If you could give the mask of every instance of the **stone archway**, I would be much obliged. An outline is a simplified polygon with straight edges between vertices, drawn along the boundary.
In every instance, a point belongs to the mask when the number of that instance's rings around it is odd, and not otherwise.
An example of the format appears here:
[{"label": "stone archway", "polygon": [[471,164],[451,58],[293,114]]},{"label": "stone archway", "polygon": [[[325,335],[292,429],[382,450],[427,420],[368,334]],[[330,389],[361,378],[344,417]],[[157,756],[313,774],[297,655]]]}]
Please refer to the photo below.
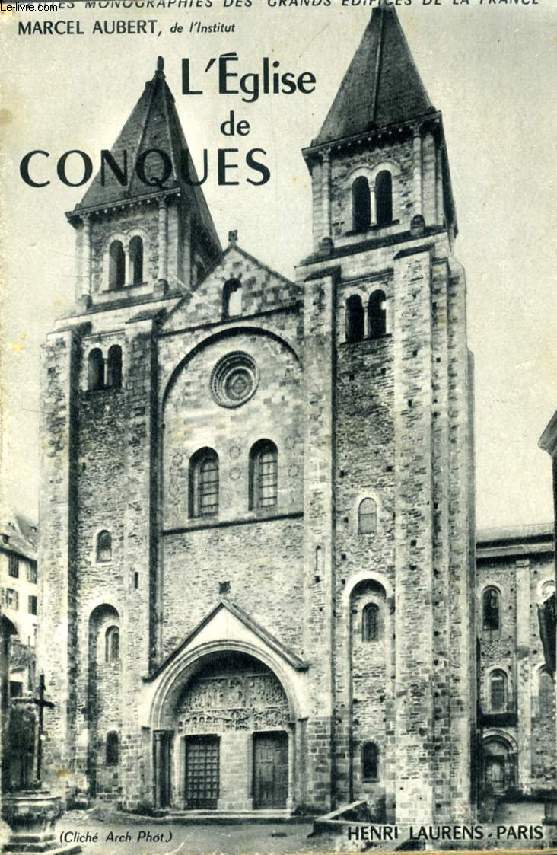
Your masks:
[{"label": "stone archway", "polygon": [[294,723],[289,697],[275,671],[256,656],[241,650],[223,649],[204,653],[176,674],[157,704],[154,738],[154,777],[156,806],[185,810],[212,810],[233,811],[259,809],[286,809],[291,807],[294,754]]},{"label": "stone archway", "polygon": [[107,799],[116,799],[120,791],[120,745],[122,724],[121,701],[121,668],[119,636],[120,632],[120,619],[118,610],[110,604],[104,603],[95,607],[90,614],[88,625],[88,658],[87,709],[89,733],[87,765],[89,789],[92,796]]},{"label": "stone archway", "polygon": [[517,785],[517,751],[510,738],[502,734],[491,734],[485,736],[482,744],[483,766],[483,784],[485,792],[500,796]]}]

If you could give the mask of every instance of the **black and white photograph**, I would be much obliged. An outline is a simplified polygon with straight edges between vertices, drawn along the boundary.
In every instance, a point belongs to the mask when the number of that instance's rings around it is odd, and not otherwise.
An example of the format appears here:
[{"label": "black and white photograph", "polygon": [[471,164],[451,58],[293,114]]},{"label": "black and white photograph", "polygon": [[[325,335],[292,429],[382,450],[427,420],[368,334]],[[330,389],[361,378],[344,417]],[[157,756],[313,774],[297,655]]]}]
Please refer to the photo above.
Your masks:
[{"label": "black and white photograph", "polygon": [[7,855],[172,855],[419,850],[557,850],[556,577],[554,532],[557,501],[557,330],[556,169],[557,3],[553,0],[3,0],[0,4],[0,426],[0,844]]}]

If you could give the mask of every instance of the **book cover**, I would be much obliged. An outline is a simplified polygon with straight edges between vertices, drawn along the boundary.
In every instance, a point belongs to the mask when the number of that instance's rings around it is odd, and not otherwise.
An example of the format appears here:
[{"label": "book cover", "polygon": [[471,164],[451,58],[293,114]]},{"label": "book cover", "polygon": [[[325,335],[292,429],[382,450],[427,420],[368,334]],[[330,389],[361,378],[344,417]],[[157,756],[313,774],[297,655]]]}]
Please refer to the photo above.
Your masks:
[{"label": "book cover", "polygon": [[555,403],[554,101],[556,9],[550,0],[54,0],[1,3],[2,85],[2,498],[1,563],[2,819],[7,852],[278,852],[384,849],[542,849],[557,840],[554,511],[551,478]]}]

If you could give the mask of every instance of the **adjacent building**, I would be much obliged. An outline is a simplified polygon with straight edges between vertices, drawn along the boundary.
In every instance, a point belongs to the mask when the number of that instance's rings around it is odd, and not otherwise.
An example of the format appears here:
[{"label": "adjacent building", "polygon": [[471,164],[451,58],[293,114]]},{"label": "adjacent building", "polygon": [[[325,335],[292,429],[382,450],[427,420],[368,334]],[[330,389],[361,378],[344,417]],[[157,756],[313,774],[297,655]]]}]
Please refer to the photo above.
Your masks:
[{"label": "adjacent building", "polygon": [[555,733],[555,696],[554,677],[544,655],[543,633],[540,617],[555,594],[555,560],[553,524],[503,529],[479,530],[477,540],[477,561],[478,699],[478,742],[481,747],[481,775],[484,786],[497,795],[512,790],[525,794],[546,793],[554,788],[557,777]]},{"label": "adjacent building", "polygon": [[15,628],[11,643],[9,686],[11,697],[23,695],[33,688],[35,676],[36,650],[39,614],[40,590],[37,561],[38,535],[37,527],[21,514],[11,513],[0,522],[0,582],[2,602],[2,611]]}]

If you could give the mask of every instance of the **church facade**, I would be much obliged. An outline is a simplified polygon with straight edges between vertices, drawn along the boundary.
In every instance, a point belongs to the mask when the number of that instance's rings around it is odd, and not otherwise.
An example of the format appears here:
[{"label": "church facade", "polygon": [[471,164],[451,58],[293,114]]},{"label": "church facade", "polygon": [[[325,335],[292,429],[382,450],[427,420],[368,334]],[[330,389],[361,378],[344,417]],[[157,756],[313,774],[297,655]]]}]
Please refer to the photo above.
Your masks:
[{"label": "church facade", "polygon": [[468,818],[474,801],[475,717],[473,379],[467,344],[465,278],[453,252],[457,228],[441,114],[430,104],[393,7],[381,5],[374,13],[319,134],[303,152],[311,177],[314,244],[291,282],[239,247],[234,233],[223,251],[201,190],[182,181],[178,163],[187,147],[161,61],[111,151],[138,156],[165,146],[174,170],[164,187],[148,193],[135,176],[123,187],[113,176],[97,177],[68,218],[75,230],[78,267],[75,311],[49,335],[43,352],[40,564],[44,591],[40,646],[49,691],[56,700],[44,753],[58,785],[77,797],[115,799],[128,808],[207,811],[321,812],[362,797],[370,800],[377,818],[414,823]]}]

